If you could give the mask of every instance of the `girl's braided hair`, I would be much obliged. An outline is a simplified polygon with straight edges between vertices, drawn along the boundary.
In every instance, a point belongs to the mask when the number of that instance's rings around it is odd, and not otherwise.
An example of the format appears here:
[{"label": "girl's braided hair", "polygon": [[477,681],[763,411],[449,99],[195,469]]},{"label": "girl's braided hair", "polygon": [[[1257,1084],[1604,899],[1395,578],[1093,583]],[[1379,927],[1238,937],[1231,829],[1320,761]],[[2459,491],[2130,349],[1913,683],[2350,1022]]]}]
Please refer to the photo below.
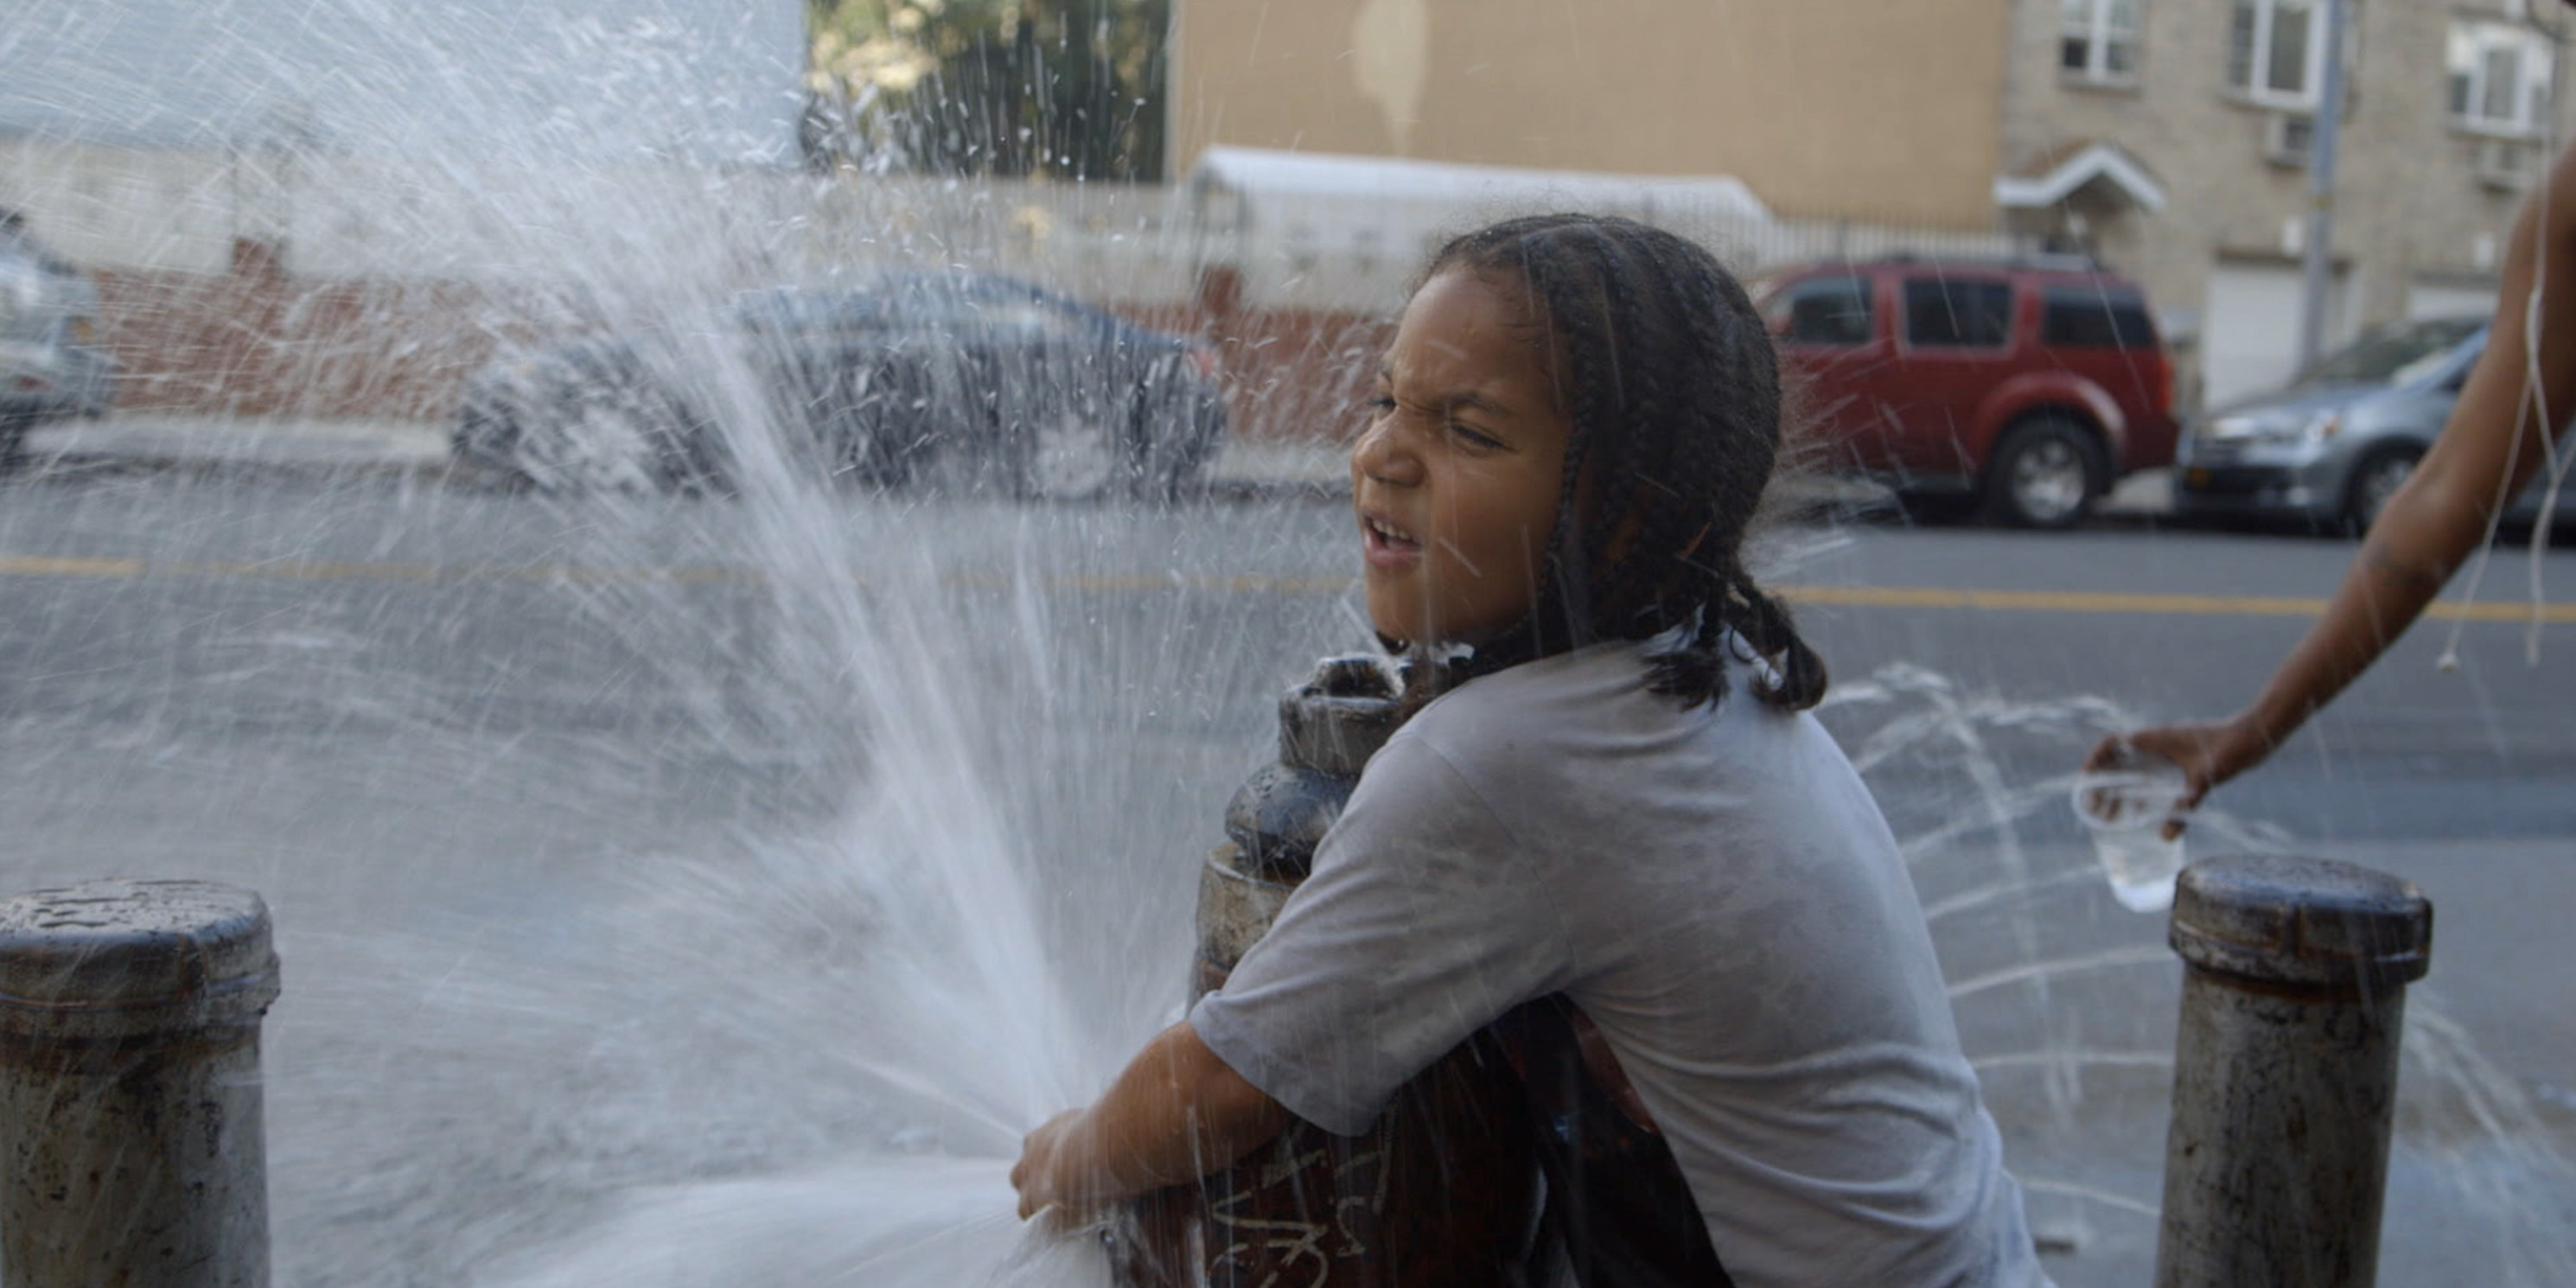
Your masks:
[{"label": "girl's braided hair", "polygon": [[1692,706],[1720,701],[1726,690],[1724,650],[1730,630],[1770,665],[1755,691],[1769,705],[1795,711],[1813,707],[1828,687],[1826,665],[1799,635],[1786,608],[1758,586],[1741,563],[1745,537],[1782,446],[1782,399],[1777,360],[1769,335],[1742,286],[1703,247],[1671,233],[1617,217],[1556,214],[1509,220],[1453,239],[1433,256],[1424,277],[1461,269],[1525,293],[1528,315],[1572,426],[1556,520],[1532,614],[1462,664],[1470,676],[1604,639],[1647,640],[1675,632],[1677,642],[1650,657],[1649,688]]}]

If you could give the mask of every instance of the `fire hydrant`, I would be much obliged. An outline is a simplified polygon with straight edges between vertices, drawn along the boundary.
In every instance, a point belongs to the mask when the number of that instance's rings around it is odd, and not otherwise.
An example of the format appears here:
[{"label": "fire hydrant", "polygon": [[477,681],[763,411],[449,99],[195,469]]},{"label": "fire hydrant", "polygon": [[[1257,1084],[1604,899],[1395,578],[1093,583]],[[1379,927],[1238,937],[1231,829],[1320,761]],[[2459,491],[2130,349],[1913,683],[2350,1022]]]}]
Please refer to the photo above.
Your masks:
[{"label": "fire hydrant", "polygon": [[[1112,1265],[1123,1288],[1296,1284],[1316,1288],[1441,1288],[1541,1282],[1546,1265],[1564,1257],[1585,1288],[1726,1283],[1669,1148],[1614,1103],[1615,1060],[1582,1052],[1580,1013],[1559,997],[1523,1006],[1459,1046],[1406,1085],[1366,1135],[1343,1139],[1302,1120],[1228,1169],[1134,1202],[1111,1228]],[[1330,657],[1280,700],[1279,761],[1255,772],[1227,806],[1226,839],[1201,866],[1192,1000],[1219,987],[1309,871],[1316,847],[1347,801],[1365,763],[1404,719],[1398,680],[1378,658]]]}]

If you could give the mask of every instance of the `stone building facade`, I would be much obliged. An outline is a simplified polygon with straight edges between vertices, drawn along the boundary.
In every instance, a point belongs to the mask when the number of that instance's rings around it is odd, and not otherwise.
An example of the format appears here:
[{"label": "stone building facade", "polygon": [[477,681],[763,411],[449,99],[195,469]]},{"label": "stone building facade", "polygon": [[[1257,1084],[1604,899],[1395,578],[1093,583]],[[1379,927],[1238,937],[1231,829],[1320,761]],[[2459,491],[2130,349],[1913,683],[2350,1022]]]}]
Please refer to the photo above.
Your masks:
[{"label": "stone building facade", "polygon": [[[2223,399],[2286,379],[2296,357],[2313,120],[2324,68],[2325,0],[1966,0],[1938,5],[1775,4],[1707,6],[1660,0],[1320,0],[1292,6],[1248,0],[1189,0],[1176,6],[1171,173],[1182,174],[1205,147],[1221,144],[1561,169],[1734,176],[1779,215],[2017,233],[2091,253],[2144,284],[2177,343],[2186,391]],[[2338,287],[2325,332],[2329,341],[2401,315],[2486,310],[2512,213],[2571,115],[2551,90],[2560,76],[2550,30],[2576,20],[2576,7],[2551,0],[2347,0],[2346,83],[2333,240]]]},{"label": "stone building facade", "polygon": [[[1999,212],[2010,226],[2084,245],[2141,280],[2195,360],[2202,390],[2213,403],[2279,382],[2294,366],[2314,115],[2323,79],[2323,0],[2018,0],[2001,108]],[[2558,75],[2547,38],[2521,0],[2470,0],[2440,6],[2397,0],[2348,0],[2345,107],[2338,136],[2332,258],[2336,281],[2325,332],[2330,340],[2396,317],[2491,308],[2502,236],[2566,115],[2549,92]],[[2538,18],[2576,21],[2576,8],[2550,2]]]}]

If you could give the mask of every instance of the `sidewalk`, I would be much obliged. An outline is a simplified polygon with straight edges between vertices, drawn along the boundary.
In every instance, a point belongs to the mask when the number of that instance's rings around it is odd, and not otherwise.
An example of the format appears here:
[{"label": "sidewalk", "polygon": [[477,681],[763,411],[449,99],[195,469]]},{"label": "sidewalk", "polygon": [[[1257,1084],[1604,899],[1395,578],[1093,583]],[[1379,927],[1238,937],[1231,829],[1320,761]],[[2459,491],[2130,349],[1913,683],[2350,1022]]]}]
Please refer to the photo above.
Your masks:
[{"label": "sidewalk", "polygon": [[437,470],[448,463],[449,447],[443,427],[416,421],[230,417],[216,414],[130,413],[100,419],[46,424],[28,432],[23,451],[33,465],[127,465],[147,467],[235,466],[243,465],[338,469]]},{"label": "sidewalk", "polygon": [[[98,420],[45,425],[28,433],[25,450],[34,465],[193,467],[261,466],[299,469],[437,472],[449,463],[449,449],[445,427],[425,422],[382,419],[302,419],[167,413],[129,413]],[[1218,494],[1347,493],[1346,447],[1317,440],[1245,440],[1228,438],[1209,467],[1203,486]],[[2171,512],[2171,471],[2154,469],[2125,479],[2100,508],[2101,518],[2139,522]]]},{"label": "sidewalk", "polygon": [[[124,465],[140,467],[267,466],[302,468],[437,471],[449,464],[450,452],[446,428],[432,423],[387,419],[320,419],[223,416],[219,414],[128,413],[96,420],[53,423],[30,431],[24,453],[36,465]],[[1206,482],[1214,489],[1347,489],[1343,447],[1321,442],[1246,442],[1228,438],[1207,471]]]}]

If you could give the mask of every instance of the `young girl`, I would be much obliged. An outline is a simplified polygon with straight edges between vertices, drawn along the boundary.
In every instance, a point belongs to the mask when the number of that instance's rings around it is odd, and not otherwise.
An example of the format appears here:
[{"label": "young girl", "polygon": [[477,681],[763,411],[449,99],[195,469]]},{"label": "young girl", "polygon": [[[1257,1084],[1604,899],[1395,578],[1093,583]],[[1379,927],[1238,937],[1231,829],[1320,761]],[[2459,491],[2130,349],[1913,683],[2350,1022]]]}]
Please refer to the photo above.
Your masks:
[{"label": "young girl", "polygon": [[1365,1131],[1399,1085],[1520,1002],[1562,992],[1590,1018],[1678,1159],[1719,1260],[1736,1285],[2042,1285],[1994,1126],[1959,1046],[1926,925],[1895,842],[1864,784],[1808,710],[1826,689],[1824,665],[1742,566],[1739,550],[1781,443],[1779,380],[1770,341],[1742,288],[1699,246],[1620,219],[1563,215],[1509,221],[1457,239],[1436,254],[1381,365],[1375,409],[1350,461],[1368,610],[1379,633],[1412,648],[1472,649],[1452,673],[1464,680],[1415,714],[1370,762],[1305,881],[1220,989],[1148,1044],[1098,1103],[1032,1132],[1014,1176],[1023,1212],[1078,1223],[1120,1199],[1222,1168],[1299,1117],[1343,1135]]}]

